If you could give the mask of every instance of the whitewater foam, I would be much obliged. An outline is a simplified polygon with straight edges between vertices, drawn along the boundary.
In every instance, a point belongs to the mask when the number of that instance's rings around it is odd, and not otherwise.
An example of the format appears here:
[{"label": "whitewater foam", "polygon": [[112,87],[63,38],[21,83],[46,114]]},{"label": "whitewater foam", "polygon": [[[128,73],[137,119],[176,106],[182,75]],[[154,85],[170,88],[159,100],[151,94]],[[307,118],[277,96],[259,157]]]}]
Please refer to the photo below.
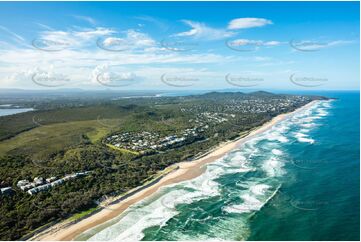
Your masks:
[{"label": "whitewater foam", "polygon": [[251,186],[250,189],[251,192],[257,195],[264,195],[266,191],[270,188],[270,186],[265,184],[258,184]]},{"label": "whitewater foam", "polygon": [[[267,131],[248,141],[238,148],[212,163],[207,165],[206,171],[197,178],[164,187],[154,195],[128,208],[119,221],[91,237],[90,240],[141,240],[144,236],[144,229],[158,225],[161,229],[172,218],[180,213],[177,209],[179,204],[192,204],[201,200],[218,196],[221,197],[217,201],[233,201],[221,209],[227,213],[246,214],[260,210],[279,190],[280,177],[285,174],[283,157],[284,153],[281,149],[283,143],[286,143],[295,138],[300,142],[314,143],[315,142],[310,136],[310,129],[316,126],[317,120],[328,114],[326,110],[328,104],[318,103],[284,120]],[[237,188],[232,190],[223,186],[217,178],[227,175],[235,176],[229,173],[239,173],[240,181],[235,183]],[[174,231],[174,238],[200,238],[204,240],[211,239],[206,235],[195,235],[189,236],[181,231]],[[217,236],[217,230],[224,231],[224,228],[219,227],[220,223],[216,222],[217,226],[211,226],[212,236]],[[256,171],[245,183],[243,174],[250,171]],[[198,221],[217,219],[211,216],[207,216]],[[241,204],[234,204],[234,198],[241,199]],[[222,220],[226,226],[230,226],[228,219]],[[223,194],[225,189],[228,194]]]},{"label": "whitewater foam", "polygon": [[279,156],[283,154],[283,152],[281,150],[277,149],[272,149],[272,154]]},{"label": "whitewater foam", "polygon": [[266,204],[270,201],[280,188],[280,184],[271,194],[266,194],[266,193],[271,187],[271,186],[264,184],[254,184],[249,188],[248,192],[240,196],[243,202],[241,204],[231,205],[227,206],[223,208],[223,211],[230,213],[238,213],[238,214],[254,212],[254,211],[258,211]]},{"label": "whitewater foam", "polygon": [[270,177],[280,176],[284,174],[285,172],[282,168],[284,165],[285,164],[278,159],[279,158],[273,157],[264,162],[262,166],[262,168],[267,174]]}]

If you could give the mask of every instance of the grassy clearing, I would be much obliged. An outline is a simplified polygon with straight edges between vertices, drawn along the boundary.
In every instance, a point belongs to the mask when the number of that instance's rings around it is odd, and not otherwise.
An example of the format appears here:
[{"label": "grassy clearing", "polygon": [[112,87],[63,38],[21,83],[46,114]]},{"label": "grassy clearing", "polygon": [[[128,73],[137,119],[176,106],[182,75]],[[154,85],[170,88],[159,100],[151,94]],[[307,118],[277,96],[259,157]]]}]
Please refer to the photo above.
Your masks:
[{"label": "grassy clearing", "polygon": [[[61,123],[46,124],[21,133],[9,139],[0,142],[0,155],[11,154],[28,154],[33,159],[46,159],[58,152],[83,143],[85,142],[98,143],[105,137],[115,132],[122,131],[155,130],[151,127],[158,129],[160,133],[171,130],[175,130],[179,128],[175,124],[181,120],[170,119],[158,122],[154,120],[143,121],[138,124],[132,115],[131,117],[124,117],[116,119],[108,119],[98,118],[94,120],[80,121],[76,121]],[[139,152],[138,152],[116,147],[110,144],[107,144],[108,147],[121,152],[139,156]]]},{"label": "grassy clearing", "polygon": [[85,216],[86,216],[92,213],[98,209],[100,208],[98,207],[93,207],[95,208],[91,208],[88,210],[84,211],[80,213],[75,214],[68,219],[67,221],[71,222],[82,218]]},{"label": "grassy clearing", "polygon": [[103,138],[109,135],[114,132],[118,131],[121,129],[125,122],[125,120],[121,119],[98,119],[96,120],[98,124],[95,130],[91,131],[86,134],[90,141],[94,144],[101,141]]},{"label": "grassy clearing", "polygon": [[139,152],[129,150],[122,148],[117,147],[111,144],[106,144],[107,146],[111,148],[119,151],[123,153],[129,153],[135,155],[139,155]]},{"label": "grassy clearing", "polygon": [[[79,107],[68,107],[50,110],[41,110],[0,117],[0,140],[12,137],[20,133],[37,127],[41,125],[49,125],[61,123],[98,120],[100,124],[104,123],[103,127],[107,127],[107,119],[122,119],[128,115],[131,111],[116,105],[93,105],[95,106]],[[109,124],[113,124],[111,120]]]},{"label": "grassy clearing", "polygon": [[104,127],[95,120],[91,121],[82,121],[45,125],[22,133],[10,139],[0,142],[0,154],[14,153],[21,154],[31,154],[32,159],[46,159],[50,155],[65,149],[65,148],[80,144],[86,141],[88,136],[91,142],[96,142],[108,134],[110,130]]}]

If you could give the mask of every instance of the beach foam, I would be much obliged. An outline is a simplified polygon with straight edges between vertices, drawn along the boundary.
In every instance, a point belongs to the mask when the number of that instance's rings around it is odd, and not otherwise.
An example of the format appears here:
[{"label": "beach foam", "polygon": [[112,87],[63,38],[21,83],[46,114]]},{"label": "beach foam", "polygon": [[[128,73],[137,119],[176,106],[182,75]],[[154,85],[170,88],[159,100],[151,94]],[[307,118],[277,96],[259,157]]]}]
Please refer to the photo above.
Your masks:
[{"label": "beach foam", "polygon": [[276,132],[270,132],[266,135],[266,139],[267,139],[271,141],[278,141],[282,143],[284,143],[288,142],[288,139],[279,132],[275,131]]},{"label": "beach foam", "polygon": [[[327,112],[321,101],[318,103],[294,115],[274,126],[270,129],[247,141],[241,146],[219,159],[207,165],[206,171],[197,178],[164,187],[152,196],[128,208],[121,219],[116,223],[93,236],[90,240],[141,240],[144,236],[144,229],[155,226],[159,226],[159,230],[168,226],[170,219],[183,213],[177,205],[195,205],[204,200],[213,198],[218,202],[222,201],[226,203],[221,209],[226,213],[248,214],[260,210],[277,192],[280,186],[281,178],[286,172],[284,168],[285,161],[283,155],[287,151],[281,148],[283,144],[294,138],[301,142],[314,143],[309,133],[310,129],[315,126],[318,119]],[[227,227],[233,224],[247,228],[247,220],[240,222],[240,217],[236,222],[227,217],[220,219],[209,214],[202,218],[187,218],[186,224],[190,223],[207,221],[208,234],[188,234],[183,230],[171,231],[173,239],[197,239],[208,240],[215,236],[219,238],[229,238]],[[230,183],[223,185],[219,179],[226,176],[232,176],[237,177],[233,189]],[[255,171],[245,182],[243,174],[251,171]],[[204,213],[203,208],[197,207],[200,212]]]},{"label": "beach foam", "polygon": [[244,202],[242,204],[238,205],[232,205],[224,208],[224,212],[225,211],[229,213],[247,213],[258,210],[262,207],[263,203],[254,197],[248,194],[246,194],[241,196]]},{"label": "beach foam", "polygon": [[250,187],[250,191],[254,194],[259,195],[264,195],[266,191],[270,188],[270,186],[265,184],[257,184],[255,185],[254,185]]},{"label": "beach foam", "polygon": [[282,168],[284,165],[285,164],[278,159],[278,158],[273,157],[267,160],[263,163],[262,168],[270,177],[280,176],[284,174],[284,170]]},{"label": "beach foam", "polygon": [[272,154],[279,156],[283,154],[283,152],[281,150],[277,149],[272,149]]},{"label": "beach foam", "polygon": [[316,141],[313,139],[308,137],[308,135],[300,132],[299,132],[295,134],[295,136],[299,142],[304,142],[312,144]]},{"label": "beach foam", "polygon": [[275,191],[271,193],[269,190],[271,187],[270,185],[262,184],[254,184],[252,185],[251,185],[248,191],[240,196],[242,203],[240,204],[235,204],[227,206],[223,208],[223,211],[230,213],[238,213],[238,214],[254,212],[255,211],[259,211],[275,194],[279,188],[278,186]]}]

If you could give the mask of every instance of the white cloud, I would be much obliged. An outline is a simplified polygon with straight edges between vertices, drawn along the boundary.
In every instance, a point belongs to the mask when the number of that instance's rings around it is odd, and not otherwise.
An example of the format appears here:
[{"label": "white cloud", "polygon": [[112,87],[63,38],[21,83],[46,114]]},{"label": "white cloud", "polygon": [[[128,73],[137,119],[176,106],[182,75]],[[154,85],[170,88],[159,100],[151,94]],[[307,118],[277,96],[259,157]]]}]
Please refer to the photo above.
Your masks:
[{"label": "white cloud", "polygon": [[103,47],[114,47],[123,48],[127,50],[134,49],[141,47],[154,47],[157,43],[150,36],[144,33],[131,29],[119,33],[113,29],[97,27],[97,28],[74,30],[64,31],[60,30],[42,31],[39,38],[37,38],[33,42],[34,47],[43,50],[56,50],[58,51],[66,49],[76,50],[80,51],[87,47],[96,49],[96,42],[99,40]]},{"label": "white cloud", "polygon": [[232,46],[243,46],[247,45],[262,46],[277,46],[282,44],[281,42],[277,41],[267,41],[257,40],[241,39],[238,39],[231,41],[228,43]]},{"label": "white cloud", "polygon": [[35,24],[36,24],[42,28],[45,29],[52,31],[53,30],[55,30],[49,26],[48,25],[36,22]]},{"label": "white cloud", "polygon": [[327,46],[334,46],[346,44],[356,43],[353,41],[342,40],[338,40],[336,41],[332,41],[327,43]]},{"label": "white cloud", "polygon": [[166,31],[169,27],[164,21],[160,21],[160,20],[151,16],[144,15],[140,16],[136,16],[133,18],[142,21],[142,23],[138,23],[138,26],[141,27],[147,26],[149,25],[154,26],[162,31]]},{"label": "white cloud", "polygon": [[116,33],[116,31],[112,29],[108,28],[96,27],[98,28],[85,28],[78,30],[70,30],[66,31],[58,30],[52,30],[42,31],[39,38],[37,38],[33,42],[34,47],[38,47],[41,49],[58,49],[56,50],[63,49],[78,49],[83,48],[87,46],[94,46],[95,42],[98,38]]},{"label": "white cloud", "polygon": [[[69,85],[86,88],[88,84],[97,85],[93,82],[95,76],[105,70],[100,68],[104,63],[112,67],[117,66],[125,67],[120,72],[124,74],[120,79],[126,79],[130,76],[129,73],[134,72],[139,76],[147,76],[138,68],[141,66],[166,65],[166,67],[184,65],[192,65],[210,63],[217,63],[231,61],[231,57],[208,53],[199,54],[193,53],[184,53],[165,51],[144,52],[146,51],[136,52],[131,51],[125,52],[111,52],[102,50],[97,48],[93,49],[65,49],[61,51],[47,53],[36,49],[9,49],[1,51],[0,76],[2,87],[9,87],[40,88],[31,80],[31,75],[40,67],[42,71],[48,73],[50,72],[64,75],[70,80]],[[50,69],[49,65],[53,66]]]},{"label": "white cloud", "polygon": [[16,33],[11,31],[7,28],[3,26],[0,25],[0,29],[4,31],[17,39],[21,41],[25,41],[25,39],[21,36],[17,34]]},{"label": "white cloud", "polygon": [[123,69],[121,68],[112,68],[107,64],[103,64],[96,66],[92,71],[91,75],[91,79],[93,83],[94,84],[112,87],[117,87],[126,86],[134,84],[136,84],[139,79],[139,78],[134,72],[121,70]]},{"label": "white cloud", "polygon": [[296,41],[292,40],[291,42],[290,40],[290,46],[297,50],[306,51],[314,51],[326,48],[342,45],[356,43],[353,41],[341,40],[331,41],[325,42],[327,41],[312,41],[308,40]]},{"label": "white cloud", "polygon": [[24,86],[28,87],[30,85],[26,85],[31,79],[32,75],[34,74],[34,70],[33,69],[30,69],[26,70],[15,70],[7,75],[4,75],[1,79],[0,77],[1,83],[1,84],[3,87],[7,86],[14,87],[12,86],[17,86],[19,85],[24,87]]},{"label": "white cloud", "polygon": [[281,42],[277,41],[267,41],[263,43],[263,45],[268,46],[276,46],[282,44]]},{"label": "white cloud", "polygon": [[[149,36],[148,34],[137,31],[133,29],[129,29],[120,33],[114,32],[108,32],[111,34],[104,34],[106,35],[100,34],[99,37],[96,41],[99,48],[110,51],[124,51],[135,50],[141,48],[145,50],[148,48],[156,46],[156,41]],[[154,52],[158,49],[153,49]],[[92,42],[93,45],[96,42]]]},{"label": "white cloud", "polygon": [[72,34],[76,37],[78,37],[85,40],[93,39],[93,38],[110,34],[115,33],[116,31],[109,28],[98,27],[94,29],[84,29],[81,31],[74,31]]},{"label": "white cloud", "polygon": [[[4,33],[6,34],[3,36],[8,36],[11,40],[11,42],[15,42],[14,41],[19,45],[24,46],[28,46],[28,44],[26,42],[25,38],[24,38],[20,35],[10,30],[4,26],[0,25],[0,35],[2,31]],[[12,44],[8,44],[11,46],[12,46]]]},{"label": "white cloud", "polygon": [[126,34],[126,40],[128,40],[133,44],[137,46],[154,46],[156,43],[150,36],[144,33],[138,32],[134,30],[130,29],[132,30],[128,30]]},{"label": "white cloud", "polygon": [[273,24],[272,21],[262,18],[238,18],[230,21],[228,25],[228,29],[232,30],[241,29],[252,28],[257,27],[261,27],[269,24]]},{"label": "white cloud", "polygon": [[73,16],[78,19],[83,20],[91,24],[91,25],[95,25],[96,24],[96,20],[88,16],[76,15]]},{"label": "white cloud", "polygon": [[225,30],[221,29],[217,29],[209,27],[203,23],[187,20],[185,20],[181,21],[192,28],[188,31],[175,34],[175,36],[184,37],[193,37],[199,39],[215,40],[222,39],[233,36],[234,34],[235,33]]},{"label": "white cloud", "polygon": [[[49,82],[54,80],[55,85],[65,83],[67,87],[96,88],[103,88],[101,84],[112,86],[129,84],[132,88],[138,86],[132,84],[142,80],[141,86],[146,85],[153,89],[155,84],[168,89],[160,80],[160,76],[165,73],[191,73],[200,76],[205,85],[216,79],[222,80],[222,75],[212,71],[202,70],[205,64],[231,63],[237,61],[238,56],[217,54],[209,52],[200,53],[196,52],[175,52],[158,46],[157,41],[148,34],[140,30],[132,29],[121,31],[111,28],[98,27],[86,28],[72,28],[64,30],[55,30],[45,25],[43,31],[39,32],[39,39],[46,40],[50,43],[63,43],[65,48],[58,51],[47,52],[34,48],[25,48],[21,46],[0,49],[2,59],[0,63],[0,78],[3,82],[4,87],[44,88]],[[203,23],[184,20],[184,24],[191,26],[191,30],[176,34],[179,36],[211,40],[220,40],[234,35],[234,33],[225,29],[218,29],[212,28]],[[96,46],[98,40],[102,41],[105,47],[125,43],[130,47],[127,51],[121,52],[106,51]],[[32,80],[34,73],[38,73],[37,77],[45,86],[41,87]],[[269,46],[278,44],[275,42],[269,41],[262,44]],[[101,73],[102,84],[96,79]],[[252,61],[263,62],[263,58]]]}]

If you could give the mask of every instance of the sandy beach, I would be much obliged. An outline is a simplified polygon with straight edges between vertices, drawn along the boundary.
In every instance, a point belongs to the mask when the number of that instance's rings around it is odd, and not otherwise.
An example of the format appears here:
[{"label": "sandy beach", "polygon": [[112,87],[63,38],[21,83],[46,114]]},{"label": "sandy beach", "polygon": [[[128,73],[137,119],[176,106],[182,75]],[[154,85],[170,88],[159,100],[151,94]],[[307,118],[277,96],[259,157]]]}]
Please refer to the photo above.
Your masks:
[{"label": "sandy beach", "polygon": [[44,240],[49,241],[68,240],[72,240],[81,233],[118,216],[131,205],[149,196],[162,187],[171,184],[195,178],[203,173],[206,167],[205,164],[215,161],[242,144],[248,140],[271,128],[271,127],[297,112],[299,112],[313,105],[316,101],[312,101],[306,105],[290,113],[279,115],[258,128],[252,131],[246,136],[233,141],[222,143],[200,158],[192,161],[182,162],[176,164],[179,168],[166,175],[156,183],[138,192],[115,204],[108,206],[107,209],[103,209],[97,213],[74,224],[68,224],[64,222],[55,225],[37,235],[29,240]]}]

